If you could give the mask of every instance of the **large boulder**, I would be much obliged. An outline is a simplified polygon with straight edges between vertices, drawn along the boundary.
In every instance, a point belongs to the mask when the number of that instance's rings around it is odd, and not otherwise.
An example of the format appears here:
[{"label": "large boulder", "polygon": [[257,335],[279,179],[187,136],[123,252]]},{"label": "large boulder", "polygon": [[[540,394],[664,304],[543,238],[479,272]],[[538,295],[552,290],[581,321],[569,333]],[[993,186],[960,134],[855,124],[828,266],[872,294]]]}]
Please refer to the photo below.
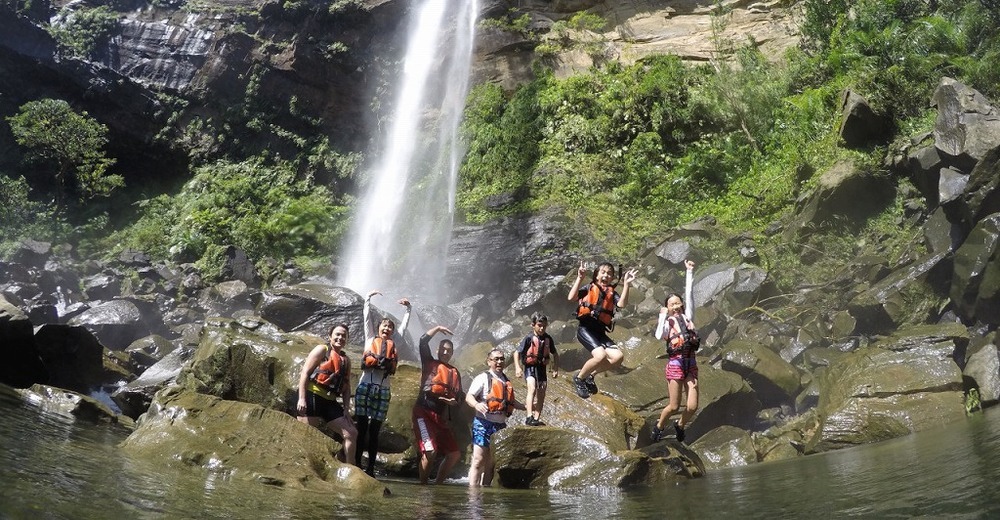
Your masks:
[{"label": "large boulder", "polygon": [[963,375],[971,380],[978,390],[982,406],[991,406],[1000,402],[1000,348],[996,343],[996,333],[994,332],[983,338],[976,344],[969,347]]},{"label": "large boulder", "polygon": [[349,324],[351,342],[361,343],[364,338],[362,312],[363,298],[352,290],[312,282],[308,282],[284,288],[260,292],[256,308],[259,315],[285,331],[306,330],[325,337],[331,327],[342,322]]},{"label": "large boulder", "polygon": [[859,168],[850,162],[839,162],[819,175],[816,190],[802,196],[797,202],[797,208],[795,217],[783,232],[784,239],[790,242],[800,241],[798,237],[802,231],[811,227],[822,228],[839,222],[862,223],[882,210],[888,201],[893,200],[894,182],[890,179]]},{"label": "large boulder", "polygon": [[0,383],[19,388],[26,388],[34,383],[47,380],[48,375],[40,357],[39,351],[34,341],[32,324],[21,310],[7,301],[8,300],[0,293],[0,347],[5,361],[0,366]]},{"label": "large boulder", "polygon": [[353,465],[340,463],[335,457],[341,445],[317,429],[305,424],[286,414],[255,405],[228,400],[171,387],[159,394],[154,404],[139,422],[137,429],[120,446],[126,454],[171,466],[195,468],[207,474],[215,473],[236,479],[259,482],[263,484],[330,494],[341,499],[378,499],[386,493],[384,486]]},{"label": "large boulder", "polygon": [[[306,334],[280,334],[275,338],[247,328],[238,322],[217,318],[209,318],[202,333],[200,342],[194,356],[177,377],[177,383],[200,393],[212,395],[225,399],[251,403],[275,410],[289,410],[290,401],[297,395],[297,387],[302,361],[316,344],[322,344],[323,340],[318,336]],[[360,358],[360,351],[354,355],[348,354],[356,363]]]},{"label": "large boulder", "polygon": [[976,90],[948,77],[943,77],[932,97],[932,104],[937,107],[937,117],[934,130],[934,136],[937,149],[963,171],[970,171],[973,167],[986,153],[1000,142],[1000,113],[985,96]]},{"label": "large boulder", "polygon": [[96,389],[116,379],[109,376],[105,368],[105,348],[89,330],[81,326],[46,324],[38,328],[35,333],[35,340],[40,357],[46,368],[49,378],[44,383],[87,395]]},{"label": "large boulder", "polygon": [[187,362],[194,355],[194,348],[188,347],[181,347],[172,351],[143,372],[135,379],[112,393],[112,399],[122,412],[133,419],[138,419],[140,415],[146,412],[156,393],[173,383]]},{"label": "large boulder", "polygon": [[841,97],[841,121],[839,131],[840,137],[849,148],[860,148],[872,144],[883,143],[887,138],[892,125],[886,117],[875,112],[864,97],[850,90],[845,90]]},{"label": "large boulder", "polygon": [[857,321],[854,332],[863,334],[882,333],[893,330],[899,325],[924,322],[934,309],[938,308],[941,303],[927,287],[945,287],[950,277],[951,261],[950,251],[946,249],[927,254],[906,266],[897,269],[853,298],[847,306],[851,316]]},{"label": "large boulder", "polygon": [[703,470],[696,456],[680,445],[651,447],[643,451],[613,451],[605,444],[580,432],[561,428],[513,426],[500,431],[493,438],[498,481],[501,486],[509,488],[540,488],[629,487],[641,485],[661,485],[703,475]]},{"label": "large boulder", "polygon": [[954,274],[951,285],[950,296],[957,312],[964,318],[971,321],[977,319],[993,325],[1000,324],[1000,246],[1000,213],[994,213],[978,223],[954,255]]},{"label": "large boulder", "polygon": [[134,429],[135,425],[134,421],[130,418],[114,411],[102,402],[92,397],[68,390],[36,383],[29,388],[19,391],[20,395],[25,399],[35,404],[41,411],[94,424],[107,424],[120,426],[129,429]]},{"label": "large boulder", "polygon": [[747,381],[754,390],[764,407],[778,406],[791,404],[801,388],[801,375],[798,369],[784,359],[777,353],[757,343],[743,340],[736,340],[725,345],[720,355],[720,368],[738,374]]},{"label": "large boulder", "polygon": [[156,304],[133,299],[115,299],[92,307],[69,320],[68,324],[83,326],[92,331],[101,341],[104,345],[113,350],[123,350],[135,340],[153,333],[161,332],[164,328]]},{"label": "large boulder", "polygon": [[744,466],[758,462],[758,456],[754,442],[750,434],[743,430],[732,426],[721,426],[707,433],[692,444],[691,449],[698,454],[708,471],[724,468]]},{"label": "large boulder", "polygon": [[962,337],[961,327],[950,325],[917,327],[848,354],[830,366],[820,377],[821,392],[818,408],[821,424],[817,432],[808,442],[807,451],[822,451],[885,440],[964,418],[962,373],[953,360],[954,352]]}]

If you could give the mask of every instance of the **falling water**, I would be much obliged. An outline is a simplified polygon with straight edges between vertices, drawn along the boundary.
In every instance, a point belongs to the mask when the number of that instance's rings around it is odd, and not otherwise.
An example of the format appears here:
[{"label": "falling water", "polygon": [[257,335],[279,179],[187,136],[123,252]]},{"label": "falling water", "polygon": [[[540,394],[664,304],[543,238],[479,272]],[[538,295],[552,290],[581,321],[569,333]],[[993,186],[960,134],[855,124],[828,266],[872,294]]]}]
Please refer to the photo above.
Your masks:
[{"label": "falling water", "polygon": [[394,89],[396,94],[386,148],[370,174],[370,182],[360,200],[342,260],[341,284],[363,294],[373,288],[404,294],[438,297],[444,274],[445,256],[452,227],[458,168],[463,151],[457,136],[468,86],[478,4],[477,0],[423,0],[411,19],[402,74]]}]

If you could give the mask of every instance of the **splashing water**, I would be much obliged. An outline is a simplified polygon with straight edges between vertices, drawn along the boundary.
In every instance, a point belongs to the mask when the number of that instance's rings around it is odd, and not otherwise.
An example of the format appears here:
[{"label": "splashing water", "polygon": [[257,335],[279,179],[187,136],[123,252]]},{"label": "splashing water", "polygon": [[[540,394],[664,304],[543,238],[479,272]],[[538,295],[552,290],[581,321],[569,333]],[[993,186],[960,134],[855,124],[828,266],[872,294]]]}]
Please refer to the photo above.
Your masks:
[{"label": "splashing water", "polygon": [[446,253],[452,228],[458,168],[464,151],[457,136],[468,87],[478,5],[477,0],[425,0],[415,10],[410,25],[402,75],[395,87],[396,96],[386,148],[370,176],[370,182],[359,202],[342,260],[340,284],[363,294],[373,288],[437,298],[441,297]]}]

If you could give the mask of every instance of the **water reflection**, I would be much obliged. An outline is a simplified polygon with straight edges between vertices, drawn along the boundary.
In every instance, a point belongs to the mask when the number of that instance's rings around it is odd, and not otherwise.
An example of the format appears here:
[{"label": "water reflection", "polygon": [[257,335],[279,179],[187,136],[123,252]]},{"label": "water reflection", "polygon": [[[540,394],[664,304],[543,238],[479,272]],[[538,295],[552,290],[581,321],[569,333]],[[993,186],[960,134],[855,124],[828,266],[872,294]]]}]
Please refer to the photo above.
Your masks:
[{"label": "water reflection", "polygon": [[43,410],[11,391],[0,391],[0,518],[43,518],[99,519],[115,517],[140,518],[370,518],[376,516],[422,519],[443,518],[502,519],[553,518],[557,519],[682,517],[797,518],[875,517],[880,518],[1000,518],[1000,470],[994,465],[1000,454],[1000,413],[994,411],[944,428],[875,445],[793,460],[707,473],[707,477],[652,489],[624,491],[604,488],[566,491],[512,490],[469,487],[459,480],[440,486],[420,486],[410,481],[386,480],[393,496],[346,500],[329,494],[290,490],[248,481],[200,467],[182,467],[127,458],[116,449],[127,433],[111,427],[82,424]]}]

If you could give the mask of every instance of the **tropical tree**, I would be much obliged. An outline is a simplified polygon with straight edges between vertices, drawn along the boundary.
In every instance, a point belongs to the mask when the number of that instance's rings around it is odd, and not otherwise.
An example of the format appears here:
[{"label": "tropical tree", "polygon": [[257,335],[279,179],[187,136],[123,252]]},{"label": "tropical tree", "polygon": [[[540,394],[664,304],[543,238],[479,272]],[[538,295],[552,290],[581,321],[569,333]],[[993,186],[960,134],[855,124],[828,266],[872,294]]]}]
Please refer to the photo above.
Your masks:
[{"label": "tropical tree", "polygon": [[26,149],[26,160],[51,168],[56,182],[55,190],[56,212],[60,213],[67,193],[75,193],[81,201],[110,194],[114,189],[125,185],[122,176],[107,173],[108,169],[115,163],[115,159],[107,157],[103,149],[107,142],[108,128],[83,112],[77,113],[65,100],[51,99],[42,99],[23,104],[16,115],[7,118],[16,142]]}]

